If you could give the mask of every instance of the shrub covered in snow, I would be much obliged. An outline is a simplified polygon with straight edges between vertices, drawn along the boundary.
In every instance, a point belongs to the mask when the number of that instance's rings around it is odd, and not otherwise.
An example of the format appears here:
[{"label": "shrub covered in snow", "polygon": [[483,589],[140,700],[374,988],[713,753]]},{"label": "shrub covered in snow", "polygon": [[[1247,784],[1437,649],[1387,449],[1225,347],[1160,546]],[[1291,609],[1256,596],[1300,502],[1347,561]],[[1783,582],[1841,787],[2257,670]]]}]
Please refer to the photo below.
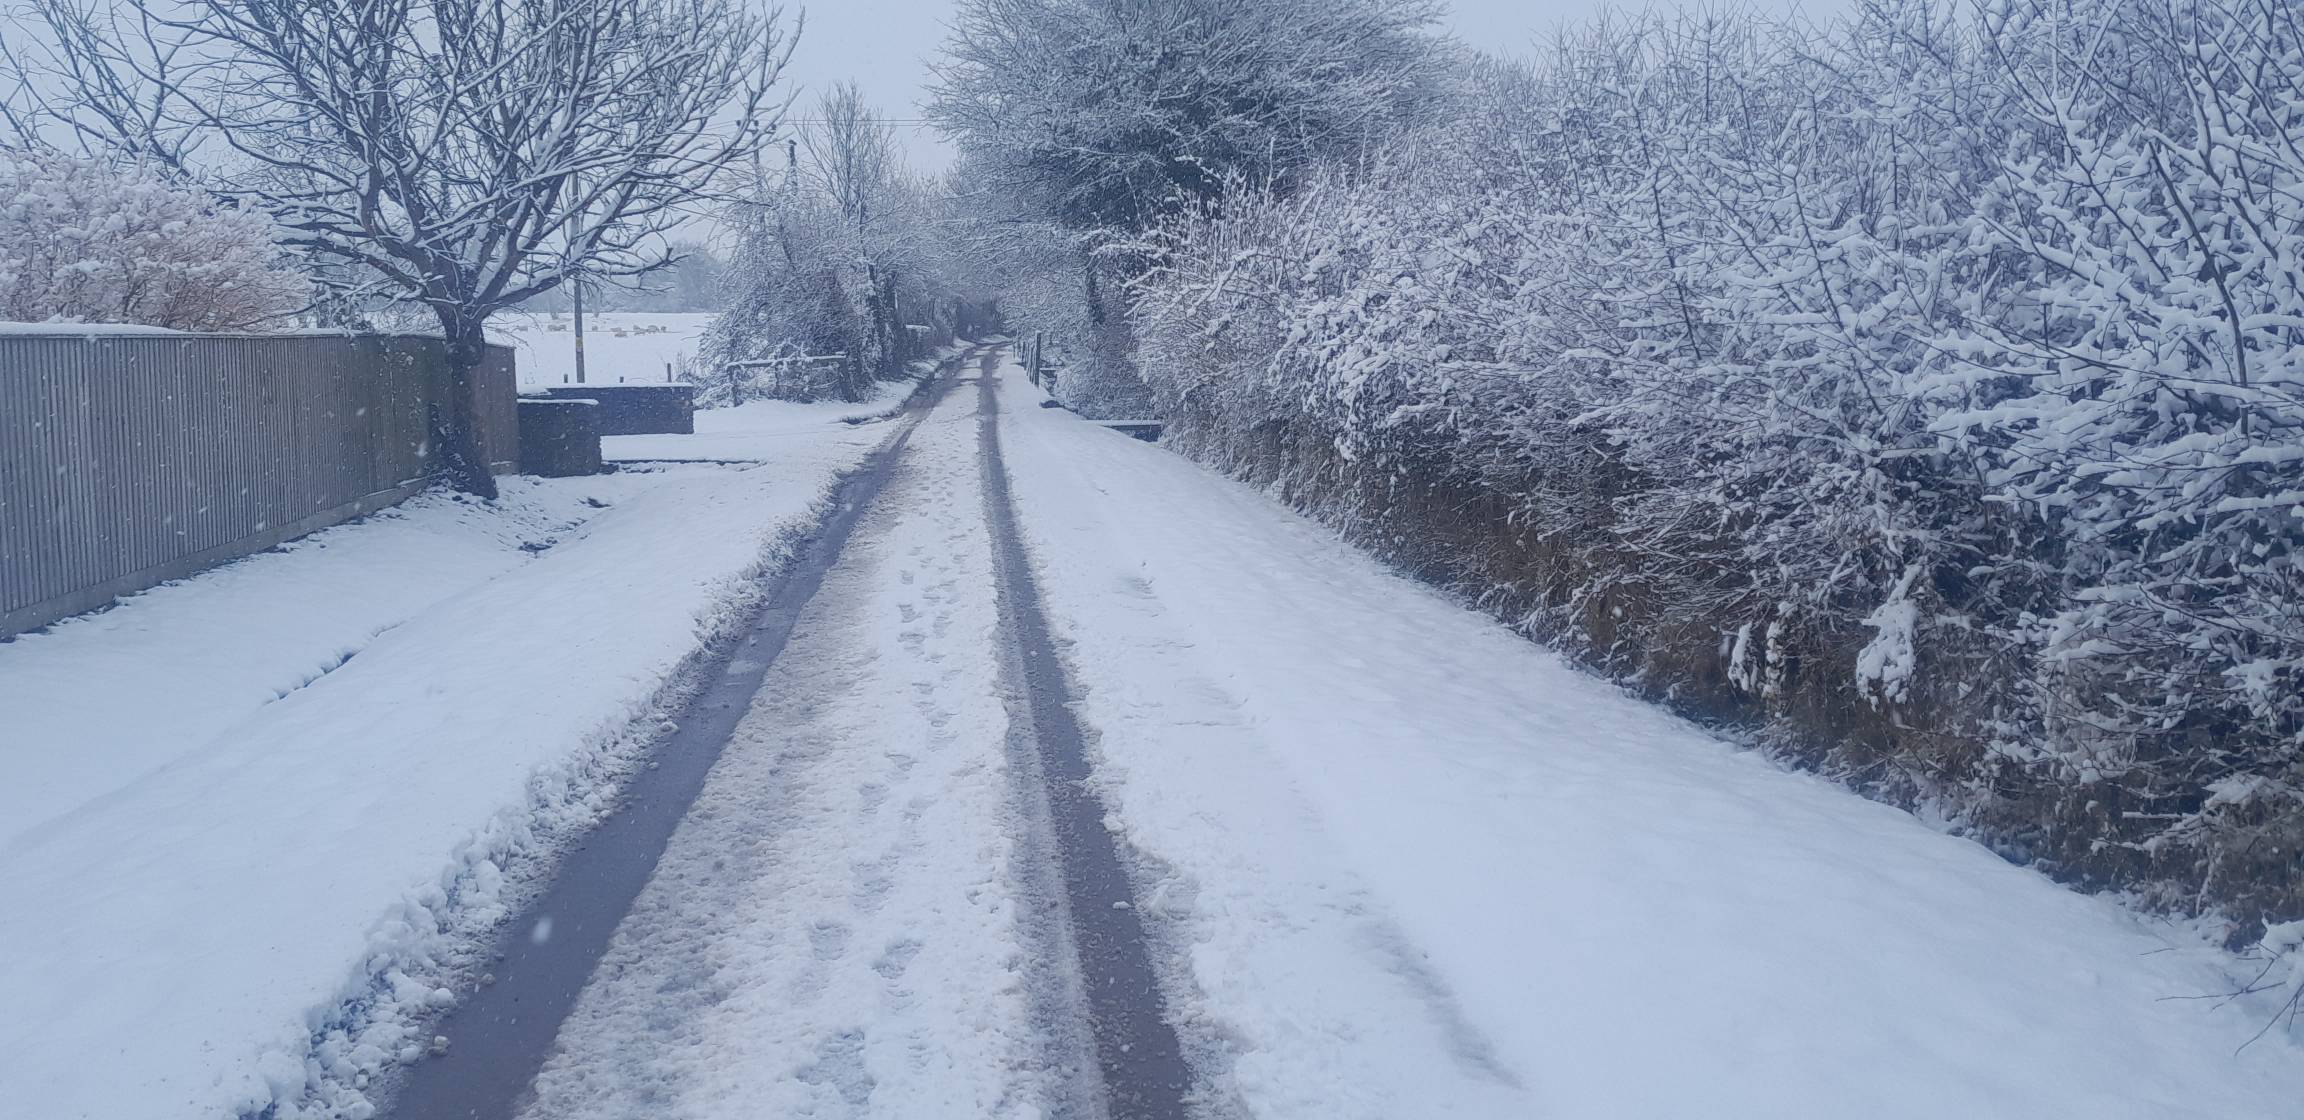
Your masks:
[{"label": "shrub covered in snow", "polygon": [[0,321],[123,323],[202,331],[246,330],[286,326],[307,303],[309,284],[279,247],[280,233],[270,218],[250,210],[223,206],[198,190],[173,183],[150,167],[49,152],[0,148]]},{"label": "shrub covered in snow", "polygon": [[1881,795],[1942,808],[2013,855],[2177,909],[2225,908],[2243,936],[2266,918],[2304,914],[2304,180],[2304,39],[2281,5],[2241,0],[1992,0],[1959,17],[1923,0],[1881,0],[1829,34],[1723,17],[1599,25],[1566,35],[1536,66],[1486,64],[1470,78],[1461,114],[1293,191],[1254,190],[1166,223],[1135,305],[1140,362],[1187,449],[1284,488],[1370,542],[1654,691],[1714,713],[1759,718],[1780,745]]}]

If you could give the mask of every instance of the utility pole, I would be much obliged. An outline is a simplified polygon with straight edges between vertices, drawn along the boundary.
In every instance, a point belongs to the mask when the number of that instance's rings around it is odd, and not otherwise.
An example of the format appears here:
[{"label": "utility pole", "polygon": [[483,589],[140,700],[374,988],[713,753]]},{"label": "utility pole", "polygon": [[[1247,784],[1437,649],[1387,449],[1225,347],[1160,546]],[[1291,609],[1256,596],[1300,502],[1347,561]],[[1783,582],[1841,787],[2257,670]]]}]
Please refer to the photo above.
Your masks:
[{"label": "utility pole", "polygon": [[583,385],[586,381],[585,325],[584,320],[583,285],[580,275],[571,278],[574,355],[574,382]]},{"label": "utility pole", "polygon": [[[568,278],[571,293],[574,358],[574,383],[581,384],[586,382],[585,330],[582,275],[580,269],[571,273]],[[572,255],[581,229],[582,214],[573,212],[569,217],[566,235]],[[571,194],[578,185],[574,176],[570,177]]]}]

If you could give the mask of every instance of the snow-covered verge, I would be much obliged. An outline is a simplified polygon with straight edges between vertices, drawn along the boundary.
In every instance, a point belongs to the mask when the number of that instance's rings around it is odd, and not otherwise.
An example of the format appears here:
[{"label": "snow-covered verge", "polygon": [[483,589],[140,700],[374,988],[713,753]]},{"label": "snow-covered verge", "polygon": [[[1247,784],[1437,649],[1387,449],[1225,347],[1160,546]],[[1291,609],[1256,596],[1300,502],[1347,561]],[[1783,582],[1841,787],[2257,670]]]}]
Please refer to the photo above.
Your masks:
[{"label": "snow-covered verge", "polygon": [[1115,824],[1142,855],[1139,892],[1180,958],[1181,1028],[1228,1066],[1228,1088],[1257,1117],[2044,1117],[2294,1116],[2304,1049],[2275,1019],[2280,991],[2226,1001],[2235,960],[2195,936],[2054,883],[1900,812],[1724,743],[1367,557],[1269,498],[1175,456],[1050,410],[1011,365],[1004,373],[1002,426],[1019,515],[1094,731]]},{"label": "snow-covered verge", "polygon": [[0,842],[10,845],[175,762],[247,717],[345,665],[378,637],[442,601],[528,563],[606,508],[678,476],[636,473],[564,480],[507,477],[493,506],[447,491],[429,491],[395,507],[181,581],[172,582],[0,645],[0,708],[12,781],[0,785]]},{"label": "snow-covered verge", "polygon": [[559,833],[589,819],[681,665],[740,612],[756,573],[782,559],[786,535],[809,523],[834,476],[857,463],[887,429],[823,422],[783,430],[745,455],[760,467],[704,466],[512,486],[496,508],[438,496],[164,588],[0,646],[0,754],[9,827],[0,839],[0,921],[0,1077],[12,1115],[137,1120],[277,1109],[280,1115],[365,1115],[365,1080],[419,1048],[421,1018],[468,979],[456,969]]},{"label": "snow-covered verge", "polygon": [[1471,68],[1450,111],[1360,159],[1236,195],[1162,231],[1131,322],[1177,447],[1287,494],[1385,559],[1475,596],[1529,632],[1696,714],[1759,727],[1771,747],[1895,804],[1924,807],[2060,878],[2168,911],[2224,919],[2235,943],[2304,912],[2304,346],[2303,225],[2276,219],[2304,189],[2296,89],[2304,87],[2304,30],[2287,6],[2239,0],[2011,0],[1978,6],[1877,0],[1824,28],[1710,11],[1600,21],[1564,30],[1559,51]]}]

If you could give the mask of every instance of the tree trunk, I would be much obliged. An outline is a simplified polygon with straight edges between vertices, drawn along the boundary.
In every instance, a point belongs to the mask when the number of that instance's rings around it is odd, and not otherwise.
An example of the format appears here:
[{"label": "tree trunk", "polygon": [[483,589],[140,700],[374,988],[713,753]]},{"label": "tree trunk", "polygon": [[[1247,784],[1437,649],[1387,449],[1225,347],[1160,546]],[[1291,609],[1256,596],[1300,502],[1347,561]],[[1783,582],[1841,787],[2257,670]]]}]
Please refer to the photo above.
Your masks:
[{"label": "tree trunk", "polygon": [[433,401],[430,411],[432,433],[438,452],[436,474],[458,490],[492,500],[498,492],[490,466],[477,441],[476,375],[485,355],[483,325],[477,321],[442,315],[442,324],[446,338],[447,380],[443,393]]},{"label": "tree trunk", "polygon": [[857,355],[851,365],[853,380],[849,386],[850,400],[862,401],[868,397],[873,386],[882,375],[887,356],[887,313],[882,301],[881,281],[877,268],[868,263],[866,267],[866,281],[864,339],[863,353]]},{"label": "tree trunk", "polygon": [[897,299],[895,270],[890,269],[881,278],[881,302],[885,312],[887,324],[888,350],[880,376],[884,379],[893,379],[901,376],[907,364],[914,355],[910,353],[908,331]]},{"label": "tree trunk", "polygon": [[1085,354],[1066,353],[1074,364],[1066,368],[1057,383],[1062,389],[1052,391],[1065,405],[1095,419],[1136,418],[1152,414],[1151,395],[1136,366],[1133,331],[1125,304],[1124,279],[1104,275],[1109,266],[1091,253],[1082,254],[1089,325]]}]

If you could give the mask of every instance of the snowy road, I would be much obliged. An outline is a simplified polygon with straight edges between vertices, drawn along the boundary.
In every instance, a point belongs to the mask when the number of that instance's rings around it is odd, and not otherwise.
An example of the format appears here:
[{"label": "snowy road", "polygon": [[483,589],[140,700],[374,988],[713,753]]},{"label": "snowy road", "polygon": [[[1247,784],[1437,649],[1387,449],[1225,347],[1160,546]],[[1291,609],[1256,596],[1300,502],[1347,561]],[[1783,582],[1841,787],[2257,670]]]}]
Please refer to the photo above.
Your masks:
[{"label": "snowy road", "polygon": [[988,547],[975,469],[972,394],[956,394],[931,413],[910,441],[906,457],[800,622],[567,1025],[527,1117],[731,1116],[1029,1116],[1038,1103],[1035,1071],[1045,1064],[1033,999],[1032,957],[1022,948],[1023,901],[1004,737]]},{"label": "snowy road", "polygon": [[421,1023],[468,985],[466,962],[506,907],[518,906],[567,833],[589,826],[687,684],[686,665],[754,608],[755,587],[789,560],[793,537],[821,519],[829,486],[885,440],[889,426],[842,422],[897,407],[911,384],[891,383],[876,402],[842,407],[757,403],[700,417],[701,436],[749,465],[646,467],[591,478],[507,480],[502,501],[480,504],[443,491],[0,644],[0,1120],[155,1120],[242,1115],[359,1117],[369,1079],[424,1049]]},{"label": "snowy road", "polygon": [[[745,645],[727,667],[732,678],[773,657],[713,769],[566,1019],[518,1114],[539,1119],[649,1116],[1180,1116],[1188,1081],[1100,804],[1068,775],[1088,770],[1001,486],[989,383],[972,378],[903,440],[886,486],[856,493],[863,519],[815,590],[781,650]],[[522,1077],[537,1016],[557,1017],[552,990],[569,966],[535,964],[523,930],[543,949],[597,919],[600,897],[588,885],[544,898],[514,925],[512,967],[473,1004],[445,1021],[451,1056],[415,1067],[395,1115],[498,1116]],[[632,838],[599,835],[561,873],[598,879],[588,867]],[[660,812],[654,792],[632,817]],[[720,705],[706,694],[689,718]]]},{"label": "snowy road", "polygon": [[[1673,1117],[2294,1117],[2304,1051],[2261,996],[2225,1001],[2232,961],[2186,933],[2063,889],[1900,813],[1731,748],[1382,567],[1251,489],[1055,409],[1009,363],[947,393],[908,430],[794,406],[749,406],[633,455],[731,460],[533,487],[489,511],[436,501],[155,592],[0,650],[18,785],[0,791],[0,1118],[364,1117],[382,1071],[408,1069],[415,1116],[441,1118],[1072,1117],[1344,1120]],[[540,980],[475,955],[503,909],[516,957],[557,960]],[[853,472],[807,539],[834,474]],[[416,1060],[437,1024],[447,1057]],[[560,868],[539,892],[520,869]]]},{"label": "snowy road", "polygon": [[[954,393],[932,412],[800,622],[566,1023],[521,1115],[532,1120],[603,1117],[1166,1116],[1176,1104],[1129,1093],[1129,1064],[1097,1049],[1117,1018],[1155,1008],[1191,1070],[1188,1114],[1215,1117],[2275,1117],[2292,1115],[2304,1051],[2279,1032],[2246,1048],[2272,1009],[2192,998],[2227,988],[2226,959],[2185,935],[2060,888],[1901,814],[1733,750],[1369,561],[1266,499],[1165,453],[1049,410],[1012,366],[984,393]],[[1083,891],[1110,894],[1160,992],[1098,1001],[1096,989],[1126,971],[1096,953]],[[1075,783],[1033,745],[1064,738],[1032,696],[1031,650],[1061,655],[1058,704],[1083,735],[1092,776]],[[1006,485],[1052,644],[1018,623],[1000,559]],[[1080,885],[1084,843],[1057,820],[1074,793],[1110,828],[1117,883]]]}]

